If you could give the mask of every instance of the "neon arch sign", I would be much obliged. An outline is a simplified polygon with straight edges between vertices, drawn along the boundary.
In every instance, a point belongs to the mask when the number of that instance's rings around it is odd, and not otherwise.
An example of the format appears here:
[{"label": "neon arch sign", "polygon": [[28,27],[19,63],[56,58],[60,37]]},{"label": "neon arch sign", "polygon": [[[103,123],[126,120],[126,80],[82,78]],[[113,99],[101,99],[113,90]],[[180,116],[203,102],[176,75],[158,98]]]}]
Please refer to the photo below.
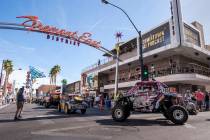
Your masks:
[{"label": "neon arch sign", "polygon": [[[95,48],[102,48],[101,43],[100,41],[96,41],[92,39],[91,38],[92,34],[88,32],[82,33],[84,34],[79,35],[78,32],[67,31],[63,29],[61,29],[51,26],[47,25],[43,25],[39,19],[38,16],[19,16],[15,18],[22,18],[27,20],[20,25],[22,26],[28,30],[31,31],[36,31],[48,34],[47,37],[47,39],[50,39],[50,35],[52,35],[52,36],[52,40],[54,40],[54,36],[53,35],[56,35],[56,41],[60,40],[58,36],[63,37],[67,39],[70,39],[70,45],[73,40],[75,46],[77,42],[78,47],[80,42],[81,43],[91,46]],[[61,38],[61,42],[63,42],[63,38]],[[64,41],[67,43],[68,43],[68,40]]]}]

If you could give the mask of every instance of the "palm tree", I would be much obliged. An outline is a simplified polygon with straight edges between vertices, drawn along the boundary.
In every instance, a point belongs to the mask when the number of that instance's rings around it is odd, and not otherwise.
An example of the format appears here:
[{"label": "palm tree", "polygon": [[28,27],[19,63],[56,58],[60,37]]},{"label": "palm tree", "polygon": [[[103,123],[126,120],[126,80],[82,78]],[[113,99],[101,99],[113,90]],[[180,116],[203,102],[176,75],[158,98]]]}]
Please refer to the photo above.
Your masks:
[{"label": "palm tree", "polygon": [[65,79],[64,79],[61,81],[62,85],[66,85],[67,84],[67,80]]},{"label": "palm tree", "polygon": [[64,79],[61,81],[62,85],[62,92],[61,90],[62,94],[65,90],[65,88],[67,84],[67,80],[65,79]]},{"label": "palm tree", "polygon": [[60,72],[61,71],[61,67],[59,65],[55,65],[54,68],[54,84],[56,85],[57,76]]},{"label": "palm tree", "polygon": [[50,80],[50,85],[53,84],[53,80],[54,82],[53,78],[54,79],[53,69],[52,67],[49,74]]},{"label": "palm tree", "polygon": [[9,77],[13,70],[13,65],[11,60],[4,60],[3,63],[3,69],[5,70],[6,74],[5,78],[3,91],[3,95],[6,95],[7,93],[7,86]]},{"label": "palm tree", "polygon": [[59,65],[56,65],[52,68],[51,69],[49,74],[50,76],[50,84],[52,84],[56,85],[57,75],[60,73],[61,69]]}]

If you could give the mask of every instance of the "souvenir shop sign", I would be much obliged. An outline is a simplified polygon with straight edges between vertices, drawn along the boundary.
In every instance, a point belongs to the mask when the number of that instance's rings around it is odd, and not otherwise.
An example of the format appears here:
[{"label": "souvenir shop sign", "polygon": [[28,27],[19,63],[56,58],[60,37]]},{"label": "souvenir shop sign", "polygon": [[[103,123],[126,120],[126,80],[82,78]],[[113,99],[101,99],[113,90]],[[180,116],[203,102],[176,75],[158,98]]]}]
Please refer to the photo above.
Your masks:
[{"label": "souvenir shop sign", "polygon": [[[78,34],[78,32],[67,31],[63,29],[59,29],[59,28],[47,25],[43,25],[37,16],[19,16],[16,18],[23,18],[27,20],[20,25],[26,28],[30,31],[37,31],[48,34],[48,36],[51,35],[55,35],[59,37],[64,37],[64,38],[72,40],[77,42],[78,43],[82,43],[91,46],[95,48],[99,48],[101,47],[101,43],[100,41],[96,41],[92,39],[91,38],[92,34],[88,32],[86,32],[82,34]],[[54,39],[54,36],[53,37]]]},{"label": "souvenir shop sign", "polygon": [[149,32],[144,34],[142,37],[143,43],[142,41],[143,45],[143,49],[145,49],[142,51],[146,52],[154,49],[159,48],[163,46],[165,46],[171,43],[170,30],[169,26],[169,22],[166,23],[156,28]]}]

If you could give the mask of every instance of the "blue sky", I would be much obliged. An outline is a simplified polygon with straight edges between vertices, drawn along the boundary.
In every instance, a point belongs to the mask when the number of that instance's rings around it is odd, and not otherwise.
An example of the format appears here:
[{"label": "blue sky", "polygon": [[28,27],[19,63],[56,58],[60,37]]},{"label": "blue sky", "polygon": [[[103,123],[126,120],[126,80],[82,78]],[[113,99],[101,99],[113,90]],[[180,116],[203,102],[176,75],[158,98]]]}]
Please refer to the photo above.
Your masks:
[{"label": "blue sky", "polygon": [[[0,9],[0,21],[9,22],[21,23],[22,20],[14,18],[17,16],[26,15],[35,15],[39,17],[43,24],[51,25],[71,31],[78,31],[79,33],[88,32],[92,33],[92,38],[101,42],[103,46],[109,49],[113,48],[116,41],[114,35],[115,33],[119,31],[123,33],[122,41],[125,41],[136,36],[136,32],[123,14],[115,8],[102,4],[100,0],[1,0]],[[46,35],[34,33],[8,30],[0,30],[0,60],[5,59],[9,59],[13,60],[16,69],[20,67],[25,70],[31,65],[43,71],[48,75],[50,68],[58,63],[61,66],[62,70],[60,74],[60,78],[66,78],[70,82],[80,79],[80,74],[82,69],[96,62],[104,54],[88,46],[80,44],[80,47],[76,47],[62,43],[58,43],[54,41],[50,41],[46,39]],[[139,29],[144,32],[170,18],[170,5],[169,0],[131,0],[109,0],[125,9]],[[201,0],[197,1],[193,0],[182,0],[182,5],[183,19],[189,23],[195,20],[200,21],[204,26],[206,42],[210,44],[210,19],[208,14],[210,2],[209,0]]]}]

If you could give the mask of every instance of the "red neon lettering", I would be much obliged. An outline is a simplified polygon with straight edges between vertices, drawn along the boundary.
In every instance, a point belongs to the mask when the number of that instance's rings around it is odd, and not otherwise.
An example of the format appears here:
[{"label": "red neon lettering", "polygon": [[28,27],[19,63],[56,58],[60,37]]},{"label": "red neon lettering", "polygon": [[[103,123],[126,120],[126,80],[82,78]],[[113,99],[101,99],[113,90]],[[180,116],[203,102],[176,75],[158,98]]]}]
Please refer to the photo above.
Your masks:
[{"label": "red neon lettering", "polygon": [[[23,25],[25,27],[30,27],[29,30],[33,30],[33,29],[38,27],[38,26],[42,25],[40,21],[39,21],[37,16],[19,16],[15,18],[25,18],[29,20],[27,20],[20,25]],[[31,22],[31,25],[25,24],[28,23]]]},{"label": "red neon lettering", "polygon": [[88,40],[89,38],[90,36],[91,38],[91,33],[85,32],[87,33],[83,33],[83,35],[79,37],[79,41],[84,42]]},{"label": "red neon lettering", "polygon": [[[28,30],[37,30],[46,33],[51,34],[60,35],[67,38],[71,39],[75,41],[78,41],[78,45],[80,42],[91,46],[97,48],[101,47],[100,42],[95,41],[90,38],[93,35],[90,33],[86,32],[84,33],[80,36],[79,37],[77,32],[70,32],[63,29],[59,29],[55,27],[49,26],[43,26],[41,22],[40,22],[38,17],[36,16],[19,16],[16,18],[24,18],[28,19],[21,24],[21,25],[25,27],[28,27]],[[27,24],[30,23],[32,24]]]},{"label": "red neon lettering", "polygon": [[40,31],[45,32],[50,32],[51,28],[50,26],[40,26],[39,29]]}]

